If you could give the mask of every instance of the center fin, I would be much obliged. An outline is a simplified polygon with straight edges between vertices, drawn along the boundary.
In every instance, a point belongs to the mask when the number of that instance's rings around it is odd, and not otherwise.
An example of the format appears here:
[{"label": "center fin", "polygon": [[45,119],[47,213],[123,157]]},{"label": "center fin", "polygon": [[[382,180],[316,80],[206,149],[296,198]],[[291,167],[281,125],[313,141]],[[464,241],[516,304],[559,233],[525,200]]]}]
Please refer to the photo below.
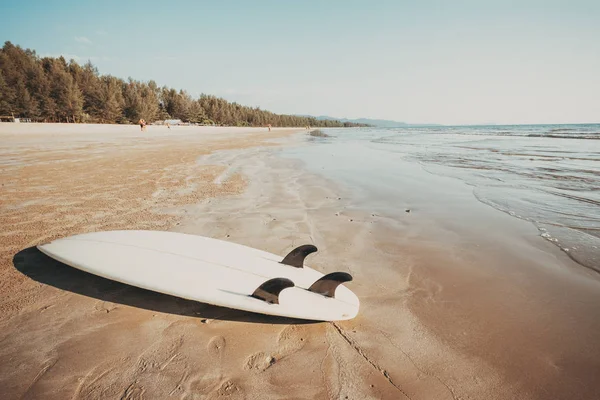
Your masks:
[{"label": "center fin", "polygon": [[328,297],[334,297],[336,289],[341,283],[349,281],[353,279],[351,275],[345,272],[333,272],[322,277],[310,286],[309,291]]},{"label": "center fin", "polygon": [[281,262],[281,264],[289,265],[298,268],[303,268],[304,259],[310,254],[315,252],[318,250],[316,246],[308,244],[310,245],[302,245],[292,250]]},{"label": "center fin", "polygon": [[290,287],[294,287],[296,285],[290,279],[284,278],[274,278],[265,282],[258,287],[251,296],[252,297],[265,301],[271,304],[279,304],[279,295],[281,291],[285,289]]}]

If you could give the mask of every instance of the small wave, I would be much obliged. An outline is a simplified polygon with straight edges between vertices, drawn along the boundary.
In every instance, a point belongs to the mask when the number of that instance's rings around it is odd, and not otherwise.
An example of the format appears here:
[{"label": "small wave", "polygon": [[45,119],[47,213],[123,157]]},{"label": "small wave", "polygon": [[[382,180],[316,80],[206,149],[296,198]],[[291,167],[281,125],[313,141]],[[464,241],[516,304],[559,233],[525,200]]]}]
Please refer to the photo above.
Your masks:
[{"label": "small wave", "polygon": [[577,131],[577,129],[571,128],[553,128],[555,129],[550,129],[549,132],[568,132]]},{"label": "small wave", "polygon": [[584,133],[572,134],[550,134],[552,133],[546,134],[528,134],[527,137],[538,137],[549,138],[572,139],[581,139],[600,140],[600,133],[593,132],[595,133],[588,133],[582,134]]},{"label": "small wave", "polygon": [[[595,206],[600,206],[600,202],[589,198],[584,197],[566,193],[562,193],[551,190],[543,190],[546,192],[550,194],[577,201],[585,203],[594,205]],[[587,216],[590,218],[592,217]]]}]

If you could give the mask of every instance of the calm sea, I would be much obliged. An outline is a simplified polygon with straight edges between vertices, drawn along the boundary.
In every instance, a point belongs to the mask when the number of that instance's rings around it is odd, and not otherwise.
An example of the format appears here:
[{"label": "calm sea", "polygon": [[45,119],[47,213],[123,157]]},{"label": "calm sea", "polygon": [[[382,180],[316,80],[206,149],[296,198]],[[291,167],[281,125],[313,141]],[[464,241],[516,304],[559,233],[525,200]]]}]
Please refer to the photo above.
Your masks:
[{"label": "calm sea", "polygon": [[[308,145],[284,151],[285,155],[303,160],[308,167],[349,187],[379,205],[388,201],[387,209],[402,208],[398,202],[410,194],[401,191],[407,184],[407,176],[418,176],[423,173],[455,178],[463,181],[473,188],[472,194],[477,200],[511,216],[529,221],[539,229],[540,235],[558,246],[580,264],[600,272],[600,124],[580,125],[538,125],[423,127],[332,129],[324,130],[332,137],[324,138],[307,137]],[[440,187],[439,196],[445,195]]]}]

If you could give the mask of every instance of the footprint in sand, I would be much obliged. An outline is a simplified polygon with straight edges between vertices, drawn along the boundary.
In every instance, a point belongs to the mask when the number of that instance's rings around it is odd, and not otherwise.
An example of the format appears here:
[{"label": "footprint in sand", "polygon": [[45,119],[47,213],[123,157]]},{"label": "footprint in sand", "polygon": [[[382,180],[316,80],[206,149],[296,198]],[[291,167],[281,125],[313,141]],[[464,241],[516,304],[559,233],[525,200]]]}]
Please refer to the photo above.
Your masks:
[{"label": "footprint in sand", "polygon": [[109,313],[117,308],[117,305],[114,303],[106,301],[97,301],[94,305],[95,312],[96,311],[102,313]]},{"label": "footprint in sand", "polygon": [[227,397],[230,399],[241,399],[245,397],[244,393],[239,386],[234,383],[234,382],[230,380],[225,380],[218,389],[209,396],[209,398],[223,397]]},{"label": "footprint in sand", "polygon": [[243,399],[246,397],[244,392],[240,386],[230,379],[220,380],[208,379],[204,377],[192,382],[186,390],[181,398],[183,400],[189,400],[198,398],[207,399],[218,399],[225,398],[229,400],[234,400]]},{"label": "footprint in sand", "polygon": [[184,336],[178,336],[173,338],[166,338],[155,343],[139,355],[137,362],[137,369],[136,373],[139,374],[152,371],[157,372],[162,371],[181,356],[180,350],[184,342]]},{"label": "footprint in sand", "polygon": [[249,370],[254,372],[259,373],[264,371],[274,364],[276,360],[273,356],[265,354],[264,352],[259,352],[251,355],[247,358],[243,367],[245,370]]},{"label": "footprint in sand", "polygon": [[172,395],[180,391],[182,392],[181,400],[194,399],[199,395],[205,396],[201,398],[209,398],[213,396],[217,397],[219,396],[214,394],[219,392],[223,382],[222,365],[226,344],[225,338],[221,336],[214,336],[207,342],[207,352],[209,357],[212,358],[214,367],[207,373],[206,371],[202,373],[196,374],[187,379],[187,373],[182,377],[181,381],[171,393]]},{"label": "footprint in sand", "polygon": [[[204,374],[199,374],[183,384],[182,391],[181,400],[189,400],[197,398],[201,396],[206,399],[208,395],[216,392],[220,387],[221,378],[214,376],[208,376]],[[175,394],[175,390],[170,393],[170,395]]]},{"label": "footprint in sand", "polygon": [[253,354],[246,358],[243,367],[244,369],[259,373],[263,372],[273,365],[279,360],[295,353],[303,348],[306,343],[307,334],[304,328],[299,326],[291,325],[284,328],[280,333],[277,341],[278,347],[271,355],[264,352],[258,352]]},{"label": "footprint in sand", "polygon": [[289,325],[280,332],[278,339],[278,358],[282,358],[290,355],[300,350],[305,346],[308,336],[305,328],[297,325]]},{"label": "footprint in sand", "polygon": [[226,341],[224,337],[220,336],[215,336],[210,339],[207,345],[207,350],[210,356],[221,361],[225,351]]}]

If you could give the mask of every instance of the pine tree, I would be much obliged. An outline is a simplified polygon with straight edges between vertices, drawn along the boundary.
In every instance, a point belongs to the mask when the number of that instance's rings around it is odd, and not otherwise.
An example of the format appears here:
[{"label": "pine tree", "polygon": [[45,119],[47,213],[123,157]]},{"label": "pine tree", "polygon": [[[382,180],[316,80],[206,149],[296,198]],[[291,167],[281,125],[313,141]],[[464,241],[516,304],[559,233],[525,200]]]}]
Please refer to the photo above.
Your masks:
[{"label": "pine tree", "polygon": [[81,66],[73,60],[67,61],[62,57],[55,58],[49,57],[39,58],[34,50],[25,50],[7,41],[0,50],[0,114],[13,114],[49,122],[80,122],[135,123],[141,118],[150,122],[159,119],[175,118],[196,123],[213,122],[224,125],[251,126],[264,126],[268,124],[275,126],[356,126],[356,124],[344,123],[337,121],[322,121],[312,118],[275,114],[256,107],[249,107],[229,102],[224,99],[203,94],[196,100],[184,90],[177,90],[166,87],[159,88],[154,81],[142,82],[130,78],[127,82],[111,76],[101,76],[90,61]]},{"label": "pine tree", "polygon": [[109,123],[121,123],[126,121],[122,113],[122,109],[124,103],[121,90],[121,83],[117,78],[110,76],[101,76],[100,97],[100,106],[99,115],[102,122]]},{"label": "pine tree", "polygon": [[18,81],[16,87],[16,94],[14,103],[15,107],[15,114],[21,117],[25,118],[29,118],[38,114],[37,102],[32,98],[23,81]]},{"label": "pine tree", "polygon": [[12,115],[14,112],[13,107],[15,94],[13,88],[9,87],[4,79],[3,74],[1,69],[0,72],[0,115]]}]

